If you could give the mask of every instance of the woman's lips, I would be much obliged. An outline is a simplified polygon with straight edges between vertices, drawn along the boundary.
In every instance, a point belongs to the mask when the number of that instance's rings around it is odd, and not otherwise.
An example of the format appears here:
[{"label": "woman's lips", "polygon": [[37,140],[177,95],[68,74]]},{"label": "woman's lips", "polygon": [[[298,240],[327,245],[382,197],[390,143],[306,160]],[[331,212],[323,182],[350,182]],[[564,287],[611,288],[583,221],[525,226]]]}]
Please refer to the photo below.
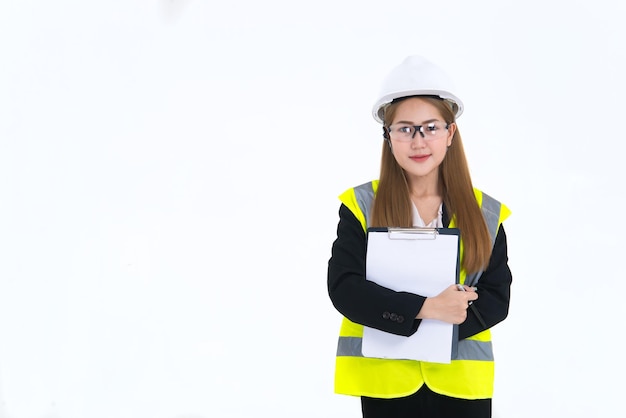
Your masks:
[{"label": "woman's lips", "polygon": [[431,156],[429,155],[415,155],[408,157],[412,160],[418,162],[422,162],[426,160]]}]

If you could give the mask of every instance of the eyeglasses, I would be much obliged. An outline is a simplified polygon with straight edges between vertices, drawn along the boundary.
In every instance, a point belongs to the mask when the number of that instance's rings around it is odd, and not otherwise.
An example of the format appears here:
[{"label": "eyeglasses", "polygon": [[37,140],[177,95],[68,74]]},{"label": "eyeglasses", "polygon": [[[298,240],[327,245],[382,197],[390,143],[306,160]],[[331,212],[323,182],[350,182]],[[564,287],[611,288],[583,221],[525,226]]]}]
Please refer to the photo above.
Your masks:
[{"label": "eyeglasses", "polygon": [[435,140],[444,137],[450,124],[438,121],[433,122],[430,122],[424,125],[418,125],[416,126],[402,123],[391,125],[387,128],[391,139],[402,142],[410,142],[415,136],[418,131],[422,138],[427,141]]}]

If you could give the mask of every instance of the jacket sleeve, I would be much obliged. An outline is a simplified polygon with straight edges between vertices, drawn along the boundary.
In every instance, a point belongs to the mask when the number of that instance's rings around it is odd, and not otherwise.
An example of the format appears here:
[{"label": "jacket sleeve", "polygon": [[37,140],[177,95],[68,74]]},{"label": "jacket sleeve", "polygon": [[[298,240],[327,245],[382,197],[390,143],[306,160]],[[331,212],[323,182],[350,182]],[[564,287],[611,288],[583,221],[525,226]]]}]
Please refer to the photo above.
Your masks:
[{"label": "jacket sleeve", "polygon": [[330,298],[334,306],[340,313],[353,322],[394,334],[408,336],[415,333],[421,320],[414,319],[424,304],[425,297],[406,292],[397,292],[366,280],[365,276],[366,256],[366,234],[360,222],[348,208],[342,204],[339,210],[339,221],[337,231],[337,237],[333,244],[331,256],[328,265],[327,285]]},{"label": "jacket sleeve", "polygon": [[463,339],[476,334],[488,328],[492,327],[506,318],[509,310],[510,294],[510,288],[512,281],[512,275],[508,265],[508,261],[506,235],[503,226],[500,225],[496,238],[489,264],[487,268],[480,277],[476,286],[479,298],[473,303],[484,320],[486,327],[483,327],[474,313],[469,308],[466,321],[461,324],[459,328],[459,339]]}]

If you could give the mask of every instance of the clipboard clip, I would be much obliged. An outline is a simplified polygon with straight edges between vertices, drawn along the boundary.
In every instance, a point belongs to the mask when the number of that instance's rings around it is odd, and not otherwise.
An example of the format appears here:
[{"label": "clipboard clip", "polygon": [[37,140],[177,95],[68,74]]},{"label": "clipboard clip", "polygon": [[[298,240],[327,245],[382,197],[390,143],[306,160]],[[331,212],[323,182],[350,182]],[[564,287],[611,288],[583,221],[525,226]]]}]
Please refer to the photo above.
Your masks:
[{"label": "clipboard clip", "polygon": [[388,238],[394,240],[435,240],[439,234],[438,228],[388,228]]}]

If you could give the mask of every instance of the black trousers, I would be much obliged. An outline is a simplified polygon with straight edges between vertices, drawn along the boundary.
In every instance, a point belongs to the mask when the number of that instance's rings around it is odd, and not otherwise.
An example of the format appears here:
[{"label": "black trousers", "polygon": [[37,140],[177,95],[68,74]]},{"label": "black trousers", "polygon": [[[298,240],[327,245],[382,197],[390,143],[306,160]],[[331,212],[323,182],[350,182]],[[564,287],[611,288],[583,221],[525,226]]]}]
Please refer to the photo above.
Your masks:
[{"label": "black trousers", "polygon": [[432,418],[490,418],[492,414],[492,404],[491,399],[469,400],[454,398],[434,393],[424,384],[416,393],[407,397],[390,399],[384,399],[361,397],[363,418],[421,418],[425,417]]}]

